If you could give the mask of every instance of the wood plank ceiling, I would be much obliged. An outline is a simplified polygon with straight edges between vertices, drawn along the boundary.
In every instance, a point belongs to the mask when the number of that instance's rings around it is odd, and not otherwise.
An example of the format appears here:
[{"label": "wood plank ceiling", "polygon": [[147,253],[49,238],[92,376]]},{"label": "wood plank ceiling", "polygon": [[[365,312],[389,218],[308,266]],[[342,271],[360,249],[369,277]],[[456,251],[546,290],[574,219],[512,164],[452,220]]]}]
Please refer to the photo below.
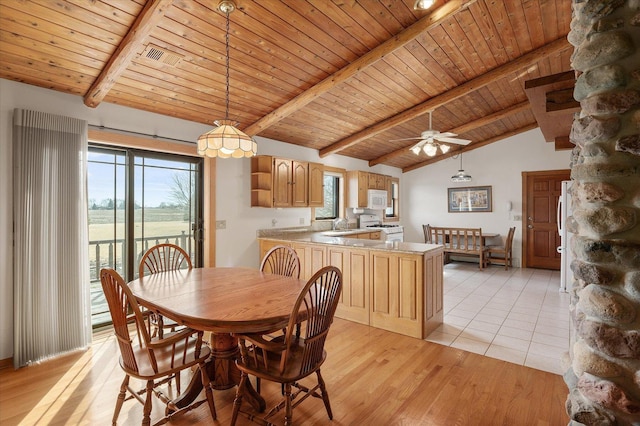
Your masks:
[{"label": "wood plank ceiling", "polygon": [[[314,0],[262,1],[236,0],[238,9],[230,15],[230,115],[246,132],[318,150],[321,156],[335,153],[369,161],[369,165],[384,164],[410,171],[463,151],[474,149],[537,126],[524,90],[525,81],[570,70],[571,45],[566,41],[571,17],[571,0],[440,0],[430,11],[414,11],[413,0]],[[225,16],[217,10],[217,0],[0,0],[0,77],[83,97],[89,108],[107,102],[210,125],[225,115]],[[448,154],[429,157],[408,150],[416,141],[393,141],[417,136],[429,126],[428,113],[432,109],[434,129],[453,132],[473,142],[465,147],[454,145]]]}]

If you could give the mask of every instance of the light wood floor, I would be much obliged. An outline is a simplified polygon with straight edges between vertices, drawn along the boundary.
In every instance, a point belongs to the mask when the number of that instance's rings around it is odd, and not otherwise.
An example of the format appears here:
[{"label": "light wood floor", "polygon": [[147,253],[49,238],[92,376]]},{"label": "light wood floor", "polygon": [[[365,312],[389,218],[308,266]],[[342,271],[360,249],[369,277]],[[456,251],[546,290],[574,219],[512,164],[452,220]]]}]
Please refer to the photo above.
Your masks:
[{"label": "light wood floor", "polygon": [[[375,425],[565,425],[569,422],[564,407],[567,391],[561,376],[490,358],[457,349],[372,328],[336,318],[327,341],[328,358],[322,371],[327,384],[334,415],[333,423],[329,421],[321,400],[313,398],[302,403],[294,412],[294,424]],[[73,354],[16,371],[9,368],[0,371],[0,425],[62,424],[101,425],[110,423],[116,397],[123,375],[117,363],[117,349],[112,332],[95,334],[93,347],[87,352]],[[219,417],[215,423],[211,420],[206,404],[175,420],[170,424],[228,424],[235,391],[231,390],[213,392]],[[127,401],[120,415],[118,424],[139,424],[141,417],[141,405],[134,401]],[[280,386],[263,382],[262,393],[270,403],[279,396]],[[163,413],[159,402],[154,408],[154,415]],[[246,419],[241,418],[238,424],[250,424]]]}]

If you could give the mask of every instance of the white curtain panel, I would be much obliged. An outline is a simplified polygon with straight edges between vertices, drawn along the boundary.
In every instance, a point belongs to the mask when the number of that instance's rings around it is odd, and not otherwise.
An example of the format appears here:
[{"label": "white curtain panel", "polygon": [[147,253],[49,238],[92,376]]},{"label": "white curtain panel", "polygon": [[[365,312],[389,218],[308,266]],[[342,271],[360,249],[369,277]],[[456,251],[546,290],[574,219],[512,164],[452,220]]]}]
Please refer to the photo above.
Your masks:
[{"label": "white curtain panel", "polygon": [[13,137],[14,171],[14,367],[17,368],[64,353],[88,347],[91,341],[91,318],[88,251],[88,234],[86,180],[87,166],[87,121],[40,112],[16,109],[14,113]]}]

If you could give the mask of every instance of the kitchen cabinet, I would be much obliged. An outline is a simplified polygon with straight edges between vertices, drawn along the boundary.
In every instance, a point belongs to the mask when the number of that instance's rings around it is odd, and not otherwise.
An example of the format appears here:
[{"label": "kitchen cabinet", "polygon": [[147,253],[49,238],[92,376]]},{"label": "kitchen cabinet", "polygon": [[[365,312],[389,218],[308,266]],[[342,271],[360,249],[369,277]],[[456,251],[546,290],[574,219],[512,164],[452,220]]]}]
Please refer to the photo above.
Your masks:
[{"label": "kitchen cabinet", "polygon": [[316,271],[327,264],[338,267],[343,272],[343,291],[336,313],[337,317],[410,336],[423,339],[441,325],[443,320],[443,249],[439,246],[404,243],[400,242],[392,247],[380,249],[378,242],[363,241],[355,246],[349,240],[336,243],[334,238],[326,237],[310,237],[315,242],[303,242],[285,237],[279,240],[268,238],[260,240],[261,256],[272,246],[264,245],[262,241],[293,246],[300,259],[302,273],[307,280]]},{"label": "kitchen cabinet", "polygon": [[273,161],[271,156],[255,156],[251,158],[251,206],[268,207],[272,207],[273,203]]},{"label": "kitchen cabinet", "polygon": [[393,199],[393,190],[392,181],[393,181],[391,176],[385,176],[385,188],[384,188],[387,192],[387,207],[392,207]]},{"label": "kitchen cabinet", "polygon": [[[350,208],[366,208],[368,203],[368,195],[367,191],[370,189],[386,190],[388,194],[391,186],[391,177],[389,176],[361,171],[347,171],[347,178],[348,195],[347,206]],[[388,200],[387,203],[389,204],[391,198],[387,196]],[[389,183],[387,185],[387,178],[389,179]]]},{"label": "kitchen cabinet", "polygon": [[381,231],[375,231],[377,232],[363,233],[355,234],[353,237],[360,239],[380,240],[381,238]]},{"label": "kitchen cabinet", "polygon": [[411,335],[415,337],[420,337],[422,333],[423,298],[424,298],[423,272],[422,256],[407,254],[402,254],[379,252],[371,252],[371,325],[378,328]]},{"label": "kitchen cabinet", "polygon": [[295,242],[290,245],[296,252],[300,261],[300,272],[301,270],[300,278],[306,280],[310,279],[313,275],[316,272],[320,269],[325,266],[326,247],[321,245],[302,243]]},{"label": "kitchen cabinet", "polygon": [[363,208],[367,208],[368,198],[367,193],[369,184],[367,172],[359,171],[348,171],[347,176],[348,198],[347,207],[354,208],[354,207]]},{"label": "kitchen cabinet", "polygon": [[373,189],[386,190],[385,181],[386,176],[374,173],[368,173],[368,189]]},{"label": "kitchen cabinet", "polygon": [[309,185],[308,202],[309,207],[324,207],[324,165],[317,163],[309,163],[308,168]]},{"label": "kitchen cabinet", "polygon": [[290,242],[265,239],[259,239],[259,248],[260,260],[261,262],[268,251],[272,248],[276,246],[282,245],[290,247],[293,245]]},{"label": "kitchen cabinet", "polygon": [[[260,207],[305,207],[309,206],[310,181],[309,176],[309,164],[305,162],[269,156],[254,156],[251,162],[251,206]],[[317,179],[319,168],[314,164],[315,187],[313,188],[314,206],[318,204],[318,187]]]},{"label": "kitchen cabinet", "polygon": [[369,254],[367,250],[363,250],[340,247],[329,246],[327,249],[327,261],[328,265],[335,266],[341,270],[343,275],[343,288],[339,303],[336,312],[336,316],[349,319],[362,324],[369,324],[369,261]]},{"label": "kitchen cabinet", "polygon": [[308,163],[292,160],[279,158],[275,158],[273,169],[273,186],[274,190],[273,197],[273,207],[305,207],[308,203]]}]

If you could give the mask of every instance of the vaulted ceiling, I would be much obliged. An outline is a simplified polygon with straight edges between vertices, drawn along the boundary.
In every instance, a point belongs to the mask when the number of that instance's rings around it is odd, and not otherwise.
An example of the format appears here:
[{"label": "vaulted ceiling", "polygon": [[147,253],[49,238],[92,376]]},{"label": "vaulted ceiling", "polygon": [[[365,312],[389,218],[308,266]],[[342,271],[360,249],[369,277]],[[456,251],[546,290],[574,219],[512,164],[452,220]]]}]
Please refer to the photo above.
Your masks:
[{"label": "vaulted ceiling", "polygon": [[[525,91],[525,81],[569,71],[573,47],[566,41],[571,18],[571,0],[440,0],[428,11],[413,10],[414,0],[236,0],[237,10],[230,15],[230,115],[245,132],[315,149],[323,156],[336,153],[368,161],[370,165],[384,164],[410,171],[463,151],[478,148],[538,126]],[[0,0],[0,77],[83,97],[86,107],[112,103],[209,125],[225,116],[225,15],[216,9],[219,0]],[[410,151],[416,140],[396,140],[416,136],[429,127],[428,112],[432,110],[433,128],[472,141],[468,146],[452,145],[452,151],[432,157]]]}]

